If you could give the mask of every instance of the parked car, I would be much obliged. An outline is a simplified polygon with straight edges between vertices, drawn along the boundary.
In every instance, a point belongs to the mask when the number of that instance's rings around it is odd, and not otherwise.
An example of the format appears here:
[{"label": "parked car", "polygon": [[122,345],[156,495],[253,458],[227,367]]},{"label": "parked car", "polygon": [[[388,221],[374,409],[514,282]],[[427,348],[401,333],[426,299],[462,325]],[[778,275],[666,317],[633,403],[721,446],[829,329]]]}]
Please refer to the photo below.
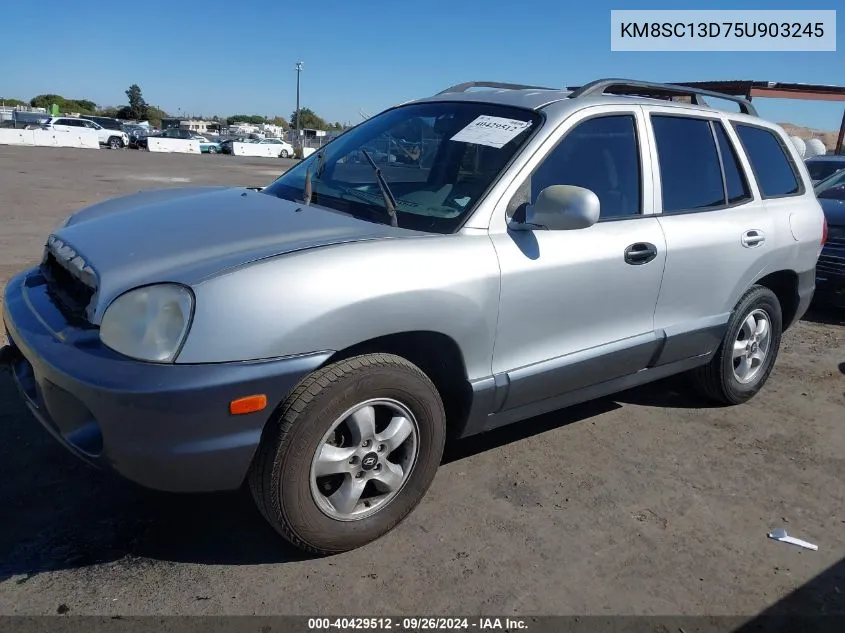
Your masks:
[{"label": "parked car", "polygon": [[[750,101],[691,88],[602,79],[572,92],[502,84],[487,92],[470,83],[388,109],[333,140],[262,189],[201,187],[147,191],[95,204],[72,215],[48,236],[41,265],[21,272],[7,283],[3,308],[9,343],[3,352],[28,407],[56,439],[81,458],[151,488],[182,492],[238,489],[246,482],[262,514],[285,539],[308,551],[333,554],[373,541],[400,524],[426,494],[441,461],[446,437],[466,437],[681,372],[711,400],[732,406],[748,401],[765,385],[777,357],[783,331],[800,319],[811,302],[826,221],[800,157],[782,128],[759,118]],[[385,138],[400,136],[411,124],[424,129],[435,156],[431,166],[343,161]],[[741,113],[639,95],[691,95],[737,102]]]},{"label": "parked car", "polygon": [[825,191],[845,184],[845,169],[837,171],[823,180],[818,182],[814,186],[814,191],[817,196],[822,196]]},{"label": "parked car", "polygon": [[[273,154],[281,158],[289,158],[294,156],[294,148],[290,143],[278,138],[264,138],[255,142],[259,145],[269,145],[273,147]],[[278,152],[274,151],[278,148]]]},{"label": "parked car", "polygon": [[137,149],[139,139],[146,138],[147,135],[154,131],[149,128],[144,126],[129,124],[125,124],[123,127],[124,132],[126,132],[129,138],[128,147],[135,149]]},{"label": "parked car", "polygon": [[230,138],[222,141],[220,143],[221,152],[227,154],[232,154],[232,144],[237,140]]},{"label": "parked car", "polygon": [[213,141],[201,135],[197,134],[196,136],[190,137],[194,140],[198,140],[200,144],[200,149],[201,153],[205,153],[214,154],[220,153],[221,149],[220,143],[217,141]]},{"label": "parked car", "polygon": [[169,128],[153,134],[149,134],[145,137],[137,139],[137,145],[139,149],[148,149],[148,144],[147,139],[151,137],[155,138],[156,137],[188,140],[200,135],[196,132],[181,128]]},{"label": "parked car", "polygon": [[819,199],[826,218],[828,229],[825,243],[817,264],[816,293],[820,302],[845,308],[845,185],[840,185],[835,188],[837,195]]},{"label": "parked car", "polygon": [[814,185],[818,183],[839,171],[845,169],[845,155],[822,155],[806,159],[805,163],[809,172]]},{"label": "parked car", "polygon": [[92,121],[96,123],[105,129],[116,131],[121,131],[126,132],[124,122],[118,119],[112,117],[94,116],[85,116],[85,119]]},{"label": "parked car", "polygon": [[127,134],[121,130],[114,130],[105,128],[95,122],[85,118],[69,117],[50,117],[43,125],[43,129],[61,131],[77,131],[81,128],[85,128],[96,131],[100,145],[106,146],[112,149],[119,149],[128,146],[129,138]]},{"label": "parked car", "polygon": [[246,143],[262,146],[264,148],[273,148],[267,150],[267,153],[259,154],[263,156],[270,156],[284,158],[289,158],[294,156],[294,149],[291,144],[281,139],[275,138],[254,139],[248,138],[225,139],[221,144],[221,149],[222,153],[233,154],[233,142]]}]

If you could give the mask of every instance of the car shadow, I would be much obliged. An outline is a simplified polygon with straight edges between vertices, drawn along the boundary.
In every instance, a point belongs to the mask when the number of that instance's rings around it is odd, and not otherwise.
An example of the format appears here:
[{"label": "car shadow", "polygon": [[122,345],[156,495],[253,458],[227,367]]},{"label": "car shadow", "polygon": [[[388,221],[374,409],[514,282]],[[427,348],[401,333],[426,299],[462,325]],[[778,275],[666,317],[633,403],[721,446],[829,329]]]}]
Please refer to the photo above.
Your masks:
[{"label": "car shadow", "polygon": [[701,409],[721,408],[725,405],[706,398],[697,393],[686,376],[679,374],[614,395],[613,398],[617,403],[666,408]]},{"label": "car shadow", "polygon": [[[842,632],[845,612],[845,558],[838,562],[796,589],[735,630],[735,633],[790,633],[796,631],[828,632]],[[775,547],[781,547],[779,543],[771,543]]]},{"label": "car shadow", "polygon": [[845,325],[845,308],[840,308],[819,302],[813,302],[807,312],[801,320],[823,325],[836,325],[841,326]]},{"label": "car shadow", "polygon": [[509,425],[466,438],[448,441],[441,463],[446,464],[460,460],[550,431],[621,408],[621,405],[610,399],[599,399],[552,412],[514,424]]},{"label": "car shadow", "polygon": [[[7,519],[0,522],[0,581],[15,577],[20,584],[40,572],[78,568],[95,564],[144,565],[146,560],[207,564],[246,565],[305,561],[309,556],[287,544],[261,517],[246,491],[210,494],[168,494],[142,489],[107,471],[85,465],[54,441],[32,417],[18,395],[9,372],[0,371],[0,482],[0,504]],[[702,406],[701,402],[667,381],[553,412],[469,438],[448,443],[443,463],[449,463],[615,410],[627,403],[657,406]]]},{"label": "car shadow", "polygon": [[140,488],[107,471],[99,470],[84,464],[55,442],[35,420],[23,404],[8,372],[0,371],[0,479],[0,505],[5,519],[0,522],[0,582],[14,576],[21,582],[39,572],[83,567],[98,563],[139,564],[145,559],[212,564],[231,564],[280,563],[304,559],[305,555],[282,540],[260,515],[245,492],[193,495],[166,494]]}]

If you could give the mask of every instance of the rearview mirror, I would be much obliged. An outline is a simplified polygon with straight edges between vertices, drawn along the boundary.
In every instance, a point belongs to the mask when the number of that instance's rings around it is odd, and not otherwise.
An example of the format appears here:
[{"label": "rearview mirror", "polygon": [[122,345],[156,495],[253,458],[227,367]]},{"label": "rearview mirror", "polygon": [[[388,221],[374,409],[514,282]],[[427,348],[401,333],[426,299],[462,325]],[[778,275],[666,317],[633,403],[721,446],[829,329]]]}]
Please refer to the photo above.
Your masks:
[{"label": "rearview mirror", "polygon": [[513,228],[517,230],[532,230],[538,228],[550,230],[571,230],[587,228],[593,225],[598,221],[600,213],[600,202],[597,195],[589,189],[570,185],[552,185],[542,190],[533,205],[528,205],[525,209],[524,220]]}]

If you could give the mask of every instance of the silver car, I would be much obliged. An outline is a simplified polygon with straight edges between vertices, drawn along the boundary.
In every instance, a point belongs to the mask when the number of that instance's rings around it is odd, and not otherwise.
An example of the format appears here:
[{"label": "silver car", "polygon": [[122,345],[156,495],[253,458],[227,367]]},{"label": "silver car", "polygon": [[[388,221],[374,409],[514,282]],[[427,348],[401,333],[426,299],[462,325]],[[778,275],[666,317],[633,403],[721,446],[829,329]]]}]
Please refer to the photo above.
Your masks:
[{"label": "silver car", "polygon": [[[782,129],[757,117],[750,102],[678,86],[603,79],[573,91],[498,84],[466,84],[386,110],[336,138],[263,189],[195,188],[146,192],[100,203],[77,212],[48,237],[41,266],[15,276],[5,289],[4,319],[10,343],[3,351],[29,408],[53,436],[82,459],[111,468],[143,486],[170,491],[217,491],[248,486],[266,520],[285,538],[309,552],[335,553],[367,544],[397,526],[418,504],[435,476],[447,437],[462,438],[684,371],[709,398],[736,406],[763,388],[775,362],[783,331],[803,315],[814,292],[815,266],[823,243],[824,217],[805,166]],[[702,97],[734,100],[742,112],[726,113],[703,103]],[[389,140],[413,139],[411,150]]]}]

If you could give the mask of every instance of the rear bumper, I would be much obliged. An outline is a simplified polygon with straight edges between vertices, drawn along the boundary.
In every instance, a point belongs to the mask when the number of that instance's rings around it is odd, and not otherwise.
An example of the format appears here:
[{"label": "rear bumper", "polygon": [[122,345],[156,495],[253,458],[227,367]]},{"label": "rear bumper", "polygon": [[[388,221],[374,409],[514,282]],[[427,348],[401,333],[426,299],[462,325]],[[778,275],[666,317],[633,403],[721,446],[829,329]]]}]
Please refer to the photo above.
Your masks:
[{"label": "rear bumper", "polygon": [[809,308],[813,299],[816,288],[816,280],[817,274],[815,268],[810,270],[798,273],[798,282],[797,286],[798,304],[795,316],[792,323],[797,323],[805,315]]},{"label": "rear bumper", "polygon": [[[144,363],[125,358],[102,345],[96,329],[82,330],[69,326],[47,296],[43,278],[36,270],[19,275],[10,281],[5,292],[3,318],[10,343],[2,354],[10,365],[16,383],[29,409],[56,440],[82,459],[94,465],[112,468],[128,479],[148,488],[178,492],[194,492],[236,489],[243,483],[271,410],[301,378],[320,366],[329,357],[329,352],[269,361],[189,365]],[[230,415],[229,404],[233,399],[259,393],[268,395],[269,409],[247,415]]]}]

